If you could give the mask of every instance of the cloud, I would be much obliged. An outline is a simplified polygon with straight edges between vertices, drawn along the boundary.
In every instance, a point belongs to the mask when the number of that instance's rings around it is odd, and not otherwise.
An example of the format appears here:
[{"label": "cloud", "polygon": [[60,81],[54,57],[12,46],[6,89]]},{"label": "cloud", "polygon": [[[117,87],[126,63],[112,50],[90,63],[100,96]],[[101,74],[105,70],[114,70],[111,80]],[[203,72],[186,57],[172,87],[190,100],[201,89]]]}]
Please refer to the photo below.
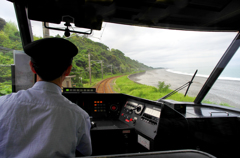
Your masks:
[{"label": "cloud", "polygon": [[14,8],[13,3],[5,0],[6,1],[0,1],[0,7],[1,5],[0,10],[0,17],[4,19],[4,20],[8,22],[11,21],[16,23],[17,24],[16,16]]},{"label": "cloud", "polygon": [[119,25],[108,23],[101,42],[110,47],[121,50],[125,55],[138,61],[150,66],[157,67],[184,67],[184,65],[190,67],[204,67],[201,65],[212,67],[214,67],[229,45],[237,33],[233,32],[229,33],[223,32],[205,32],[187,31],[183,31],[160,29],[152,28],[136,27],[132,27],[124,25]]}]

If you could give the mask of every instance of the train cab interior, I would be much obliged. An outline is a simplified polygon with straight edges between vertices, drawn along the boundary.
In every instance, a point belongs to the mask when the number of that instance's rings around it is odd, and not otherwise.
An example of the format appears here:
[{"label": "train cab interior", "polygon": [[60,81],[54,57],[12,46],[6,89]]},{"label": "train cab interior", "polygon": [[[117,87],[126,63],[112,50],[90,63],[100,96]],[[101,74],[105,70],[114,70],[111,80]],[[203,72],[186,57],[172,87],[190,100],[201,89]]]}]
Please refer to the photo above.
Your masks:
[{"label": "train cab interior", "polygon": [[[210,89],[240,45],[239,32],[210,75],[197,96],[194,102],[182,102],[165,99],[153,100],[149,100],[125,94],[115,93],[110,94],[102,93],[96,93],[95,88],[63,88],[63,95],[86,111],[91,118],[92,157],[218,157],[222,158],[233,157],[239,157],[239,148],[237,144],[240,142],[240,110],[234,108],[202,103],[203,99]],[[126,1],[118,0],[45,0],[38,1],[23,0],[8,0],[14,4],[23,46],[33,41],[29,20],[33,20],[58,24],[61,22],[65,23],[66,28],[62,30],[66,36],[71,32],[78,33],[68,29],[70,24],[91,30],[101,30],[103,22],[146,27],[198,31],[239,31],[240,27],[240,0],[214,0],[210,1],[204,0],[133,0]],[[76,157],[81,156],[76,150]]]}]

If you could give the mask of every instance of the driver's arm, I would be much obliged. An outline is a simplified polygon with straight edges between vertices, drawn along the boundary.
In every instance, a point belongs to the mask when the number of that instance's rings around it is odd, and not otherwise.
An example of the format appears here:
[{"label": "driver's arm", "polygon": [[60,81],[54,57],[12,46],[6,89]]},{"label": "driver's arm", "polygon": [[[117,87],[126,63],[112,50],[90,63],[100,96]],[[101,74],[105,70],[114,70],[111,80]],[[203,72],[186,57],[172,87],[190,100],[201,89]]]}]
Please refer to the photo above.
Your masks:
[{"label": "driver's arm", "polygon": [[81,154],[88,156],[92,154],[92,149],[91,140],[90,131],[91,127],[90,120],[89,116],[85,116],[83,122],[82,120],[82,124],[78,130],[78,144],[76,148]]}]

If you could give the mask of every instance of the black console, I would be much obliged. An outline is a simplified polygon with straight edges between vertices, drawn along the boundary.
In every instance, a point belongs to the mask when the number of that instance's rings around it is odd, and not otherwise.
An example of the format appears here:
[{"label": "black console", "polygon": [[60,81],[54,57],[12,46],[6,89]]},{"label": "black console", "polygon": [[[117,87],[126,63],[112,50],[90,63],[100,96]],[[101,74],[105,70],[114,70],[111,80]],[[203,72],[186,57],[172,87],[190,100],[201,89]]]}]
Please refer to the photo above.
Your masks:
[{"label": "black console", "polygon": [[92,90],[75,90],[64,91],[63,95],[81,107],[90,115],[92,124],[91,135],[92,139],[93,155],[106,155],[128,153],[148,152],[157,151],[196,149],[209,153],[218,157],[229,157],[236,155],[238,150],[235,143],[239,142],[240,138],[239,134],[240,130],[240,123],[239,119],[240,113],[235,110],[218,106],[197,105],[193,103],[180,103],[175,101],[163,100],[160,102],[147,100],[123,94],[99,94]]}]

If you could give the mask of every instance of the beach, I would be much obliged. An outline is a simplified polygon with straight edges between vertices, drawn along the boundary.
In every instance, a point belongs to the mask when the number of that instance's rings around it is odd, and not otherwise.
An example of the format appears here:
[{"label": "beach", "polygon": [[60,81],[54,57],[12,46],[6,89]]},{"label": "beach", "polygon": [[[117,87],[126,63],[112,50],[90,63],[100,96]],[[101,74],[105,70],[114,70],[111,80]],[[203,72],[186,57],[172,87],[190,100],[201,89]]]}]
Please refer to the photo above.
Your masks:
[{"label": "beach", "polygon": [[[143,73],[132,75],[129,78],[134,81],[138,83],[147,85],[157,87],[159,81],[164,81],[166,85],[167,84],[171,84],[170,89],[174,89],[178,88],[192,79],[192,76],[190,75],[179,74],[170,72],[165,69],[155,69],[153,70],[149,70]],[[217,80],[213,86],[204,99],[213,102],[217,104],[224,103],[226,103],[233,107],[240,108],[240,102],[239,104],[240,98],[240,81],[226,80]],[[194,97],[196,97],[207,79],[206,77],[195,76],[193,82],[190,87],[187,95]],[[185,94],[187,88],[184,88],[184,89],[179,92]]]}]

